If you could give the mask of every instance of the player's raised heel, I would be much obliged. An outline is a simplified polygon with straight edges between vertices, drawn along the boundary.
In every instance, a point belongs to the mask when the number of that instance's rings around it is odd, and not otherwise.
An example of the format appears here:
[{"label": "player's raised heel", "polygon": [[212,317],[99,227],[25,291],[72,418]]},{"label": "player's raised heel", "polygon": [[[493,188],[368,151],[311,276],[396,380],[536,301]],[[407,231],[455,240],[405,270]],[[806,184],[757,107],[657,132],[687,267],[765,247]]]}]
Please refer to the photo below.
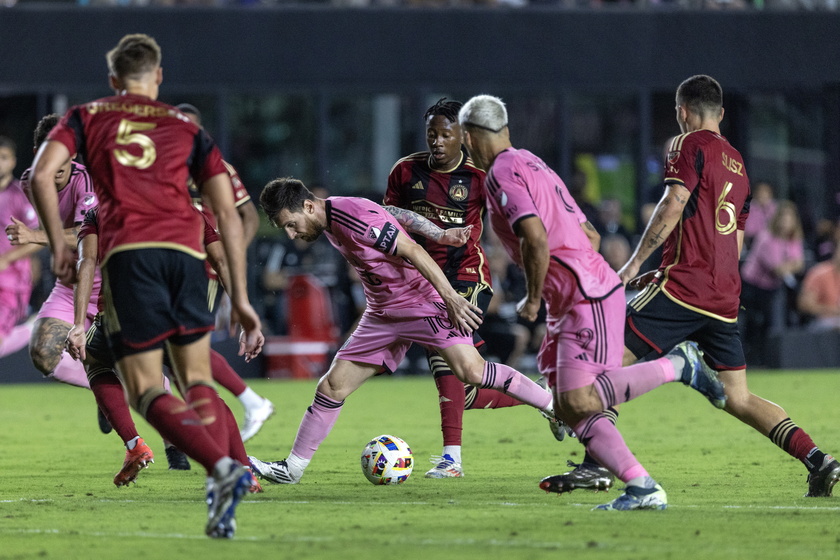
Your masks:
[{"label": "player's raised heel", "polygon": [[205,533],[212,538],[233,538],[236,529],[235,510],[241,498],[251,489],[252,475],[248,468],[233,460],[229,460],[229,464],[220,473],[216,473],[213,478],[208,481],[207,493],[208,517]]},{"label": "player's raised heel", "polygon": [[717,408],[721,409],[725,407],[727,398],[724,389],[724,384],[720,380],[716,371],[706,364],[703,354],[694,341],[684,341],[676,346],[668,355],[681,356],[685,361],[681,374],[682,383],[693,388],[705,396]]},{"label": "player's raised heel", "polygon": [[275,409],[272,403],[267,399],[263,398],[260,406],[255,408],[246,410],[243,424],[240,430],[240,435],[243,442],[247,441],[256,435],[264,424],[274,413]]}]

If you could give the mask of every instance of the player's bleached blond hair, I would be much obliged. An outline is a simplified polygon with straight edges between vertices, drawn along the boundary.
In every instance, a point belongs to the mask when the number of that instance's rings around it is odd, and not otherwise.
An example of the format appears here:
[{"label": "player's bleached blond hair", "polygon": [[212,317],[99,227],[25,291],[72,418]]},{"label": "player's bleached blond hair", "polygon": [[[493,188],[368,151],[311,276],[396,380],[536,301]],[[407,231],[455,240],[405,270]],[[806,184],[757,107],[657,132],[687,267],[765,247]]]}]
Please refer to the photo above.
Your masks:
[{"label": "player's bleached blond hair", "polygon": [[472,127],[485,130],[494,133],[498,133],[508,125],[508,116],[505,104],[500,98],[488,95],[479,95],[473,97],[465,103],[459,112],[459,121],[462,127]]},{"label": "player's bleached blond hair", "polygon": [[160,64],[162,56],[161,50],[154,38],[145,34],[130,34],[124,36],[117,45],[106,54],[106,58],[110,74],[120,79],[135,78],[145,73],[156,69]]}]

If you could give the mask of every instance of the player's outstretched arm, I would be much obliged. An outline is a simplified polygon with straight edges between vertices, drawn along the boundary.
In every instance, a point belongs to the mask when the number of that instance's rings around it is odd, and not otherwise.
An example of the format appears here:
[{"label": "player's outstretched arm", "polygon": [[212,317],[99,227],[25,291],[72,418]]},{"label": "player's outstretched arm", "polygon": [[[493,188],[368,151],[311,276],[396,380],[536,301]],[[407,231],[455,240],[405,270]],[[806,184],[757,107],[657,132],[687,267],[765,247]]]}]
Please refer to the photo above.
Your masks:
[{"label": "player's outstretched arm", "polygon": [[470,303],[455,291],[438,265],[423,248],[401,232],[398,232],[396,254],[409,260],[425,279],[429,281],[445,302],[449,318],[453,325],[469,331],[474,331],[479,327],[482,321],[480,308]]},{"label": "player's outstretched arm", "polygon": [[444,245],[453,246],[463,246],[469,239],[473,226],[469,225],[463,228],[454,228],[444,229],[439,227],[426,218],[412,211],[394,206],[384,206],[383,208],[395,217],[400,224],[409,232],[420,235]]},{"label": "player's outstretched arm", "polygon": [[663,243],[678,224],[690,196],[689,192],[684,186],[672,183],[667,185],[664,195],[657,205],[649,222],[638,244],[629,260],[618,272],[620,278],[625,285],[632,280],[637,277],[641,266],[648,257]]}]

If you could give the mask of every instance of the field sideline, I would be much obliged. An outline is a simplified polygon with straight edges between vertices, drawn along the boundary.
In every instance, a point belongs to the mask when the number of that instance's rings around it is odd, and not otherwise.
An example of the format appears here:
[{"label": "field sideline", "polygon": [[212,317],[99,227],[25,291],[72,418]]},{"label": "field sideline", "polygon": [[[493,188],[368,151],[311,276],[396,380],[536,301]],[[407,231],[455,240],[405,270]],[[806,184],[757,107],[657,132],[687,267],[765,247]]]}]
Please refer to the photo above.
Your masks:
[{"label": "field sideline", "polygon": [[[264,494],[248,496],[238,510],[239,529],[234,541],[214,541],[204,537],[204,476],[194,463],[190,472],[168,471],[160,438],[141,420],[138,428],[157,455],[157,463],[141,473],[136,485],[118,490],[111,482],[125,455],[117,436],[99,434],[91,393],[62,385],[3,385],[0,398],[0,559],[47,558],[311,558],[488,558],[657,559],[840,558],[840,497],[807,500],[805,468],[752,430],[711,407],[700,395],[678,384],[658,389],[621,409],[620,426],[632,450],[668,492],[670,507],[664,512],[593,512],[589,509],[618,495],[618,489],[598,494],[579,491],[561,496],[544,494],[536,485],[542,477],[564,471],[566,459],[579,460],[583,452],[577,441],[555,442],[542,418],[527,406],[494,411],[469,411],[465,414],[464,455],[466,477],[457,481],[423,479],[430,454],[441,452],[435,383],[427,376],[373,379],[349,399],[331,435],[324,442],[299,486],[267,486]],[[761,396],[779,402],[826,452],[840,453],[836,399],[840,377],[836,371],[751,373],[751,387]],[[286,456],[303,412],[310,403],[315,381],[255,381],[250,384],[276,404],[278,412],[246,446],[250,453],[266,460]],[[411,444],[416,460],[415,472],[404,486],[375,488],[362,477],[358,457],[369,438],[384,433],[396,434]],[[238,418],[242,415],[238,402],[225,396]]]}]

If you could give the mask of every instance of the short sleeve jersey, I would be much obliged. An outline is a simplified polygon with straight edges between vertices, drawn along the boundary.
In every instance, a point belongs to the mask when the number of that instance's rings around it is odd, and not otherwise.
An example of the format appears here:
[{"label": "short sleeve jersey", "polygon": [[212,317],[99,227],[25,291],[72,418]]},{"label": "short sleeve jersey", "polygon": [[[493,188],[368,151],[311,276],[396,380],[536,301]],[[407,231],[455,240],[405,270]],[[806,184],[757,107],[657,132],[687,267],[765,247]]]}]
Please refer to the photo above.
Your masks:
[{"label": "short sleeve jersey", "polygon": [[[10,222],[10,216],[14,217],[22,222],[31,229],[38,229],[38,221],[36,211],[23,191],[20,181],[13,178],[6,189],[0,192],[0,210],[3,214],[4,219]],[[31,278],[32,279],[30,258],[23,258],[12,263],[4,270],[0,271],[0,285],[4,291],[19,293],[26,293],[32,290]],[[0,235],[0,254],[4,254],[14,249],[6,235]]]},{"label": "short sleeve jersey", "polygon": [[[538,157],[527,150],[508,148],[497,155],[488,173],[486,183],[489,196],[490,220],[493,228],[512,260],[522,268],[523,264],[517,232],[520,221],[530,217],[538,217],[546,230],[550,256],[553,262],[569,271],[577,286],[570,284],[564,289],[564,295],[569,295],[576,287],[586,299],[600,299],[610,294],[621,285],[621,281],[599,253],[594,250],[581,225],[587,219],[558,175]],[[550,302],[556,298],[551,294],[545,294],[545,299]]]},{"label": "short sleeve jersey", "polygon": [[187,185],[190,176],[199,184],[214,176],[226,172],[218,149],[210,137],[175,108],[144,96],[127,94],[104,98],[71,108],[49,135],[47,139],[62,142],[71,153],[79,153],[87,165],[99,202],[99,218],[103,233],[100,237],[104,264],[113,251],[143,248],[169,248],[184,251],[202,259],[203,220],[192,207]]},{"label": "short sleeve jersey", "polygon": [[437,292],[415,267],[396,253],[398,232],[408,235],[391,215],[379,205],[367,199],[351,197],[331,197],[326,200],[327,225],[325,234],[330,242],[356,270],[362,283],[369,312],[397,310],[430,301],[443,302]]},{"label": "short sleeve jersey", "polygon": [[[64,229],[75,227],[83,222],[85,214],[99,204],[94,190],[92,182],[87,170],[83,165],[73,162],[70,169],[70,178],[66,186],[57,192],[59,209],[59,215],[62,220]],[[27,169],[21,176],[21,182],[27,195],[31,198],[31,188],[30,181],[31,169]]]},{"label": "short sleeve jersey", "polygon": [[660,269],[663,273],[660,285],[665,294],[677,303],[702,314],[728,322],[736,322],[739,308],[741,285],[737,231],[744,229],[749,212],[750,186],[741,154],[722,136],[707,129],[679,135],[672,140],[665,164],[665,185],[681,185],[689,191],[690,196],[679,223],[663,244],[663,255]]},{"label": "short sleeve jersey", "polygon": [[489,264],[479,241],[482,234],[485,209],[484,171],[477,168],[463,151],[458,164],[451,170],[435,170],[429,164],[430,152],[419,152],[403,158],[396,163],[389,174],[384,203],[409,210],[421,215],[442,229],[473,226],[471,236],[466,245],[459,247],[446,246],[418,235],[412,237],[434,258],[450,282],[457,280],[486,284],[490,283]]}]

